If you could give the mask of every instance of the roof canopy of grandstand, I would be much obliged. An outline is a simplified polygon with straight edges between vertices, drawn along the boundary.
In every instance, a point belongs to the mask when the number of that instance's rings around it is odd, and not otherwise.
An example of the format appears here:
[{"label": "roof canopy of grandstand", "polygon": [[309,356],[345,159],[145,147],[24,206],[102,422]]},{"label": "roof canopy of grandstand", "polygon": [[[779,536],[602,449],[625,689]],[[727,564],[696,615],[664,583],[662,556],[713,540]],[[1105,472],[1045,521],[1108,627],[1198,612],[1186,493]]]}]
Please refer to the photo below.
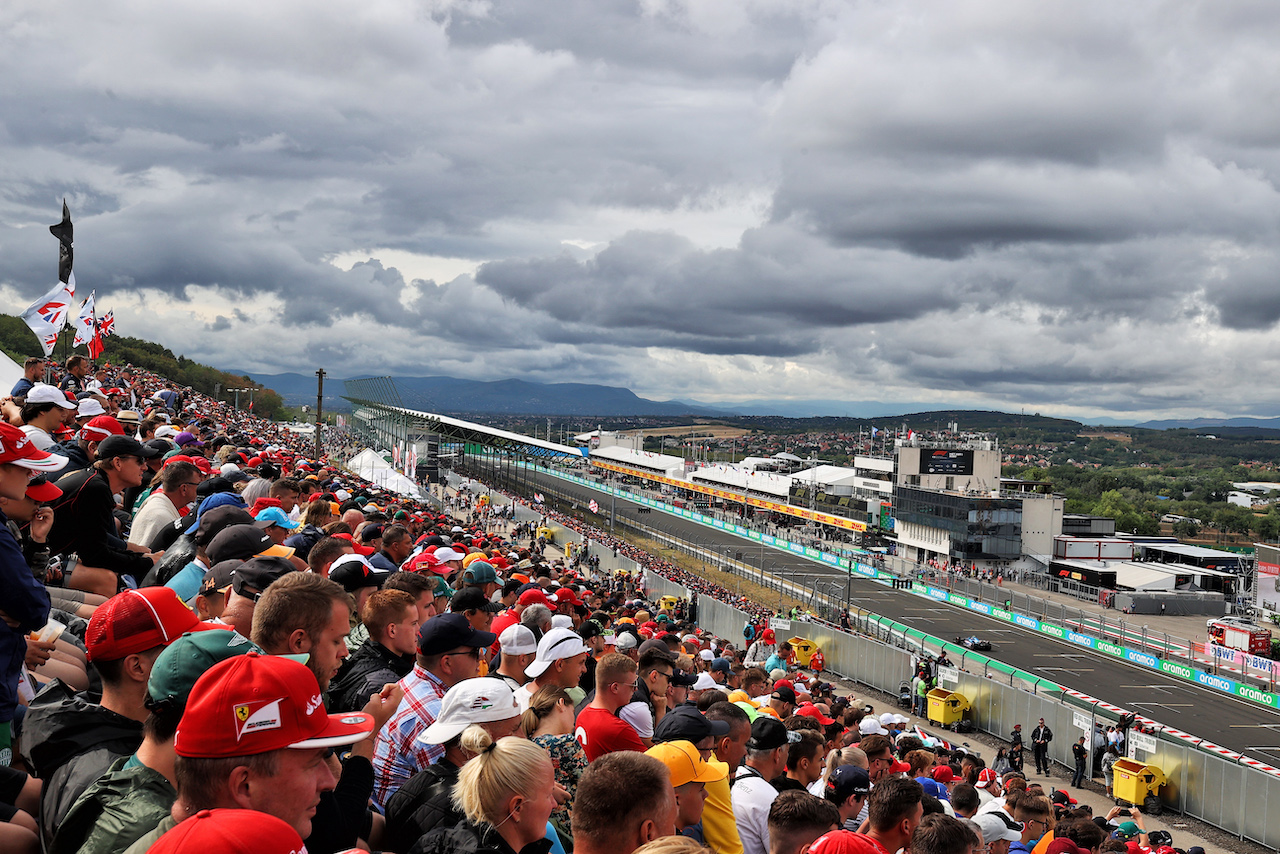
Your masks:
[{"label": "roof canopy of grandstand", "polygon": [[1225,569],[1238,571],[1242,570],[1244,559],[1239,555],[1231,552],[1199,546],[1179,543],[1142,544],[1145,558],[1149,561],[1159,561],[1165,563],[1178,564],[1207,569]]},{"label": "roof canopy of grandstand", "polygon": [[652,452],[637,451],[616,445],[596,449],[590,453],[593,460],[613,462],[662,476],[674,478],[683,478],[685,471],[685,463],[684,458]]},{"label": "roof canopy of grandstand", "polygon": [[857,482],[857,471],[852,468],[822,464],[790,476],[791,483],[796,486],[851,486]]},{"label": "roof canopy of grandstand", "polygon": [[440,414],[404,407],[390,377],[346,381],[347,394],[342,396],[353,404],[353,418],[371,420],[368,416],[390,416],[404,420],[399,426],[409,431],[422,431],[436,433],[450,440],[477,444],[497,450],[534,458],[586,457],[590,454],[587,448],[564,445]]},{"label": "roof canopy of grandstand", "polygon": [[708,465],[689,473],[689,479],[695,482],[727,486],[785,499],[789,496],[791,477],[759,471],[749,471],[729,465]]}]

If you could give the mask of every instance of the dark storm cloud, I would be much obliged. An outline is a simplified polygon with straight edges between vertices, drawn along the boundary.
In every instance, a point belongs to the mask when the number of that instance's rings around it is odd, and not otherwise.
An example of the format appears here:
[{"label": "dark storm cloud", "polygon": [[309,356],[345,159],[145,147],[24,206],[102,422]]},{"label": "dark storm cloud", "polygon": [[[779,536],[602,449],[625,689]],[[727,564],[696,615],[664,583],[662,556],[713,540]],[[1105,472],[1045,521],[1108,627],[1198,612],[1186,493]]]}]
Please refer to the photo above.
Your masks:
[{"label": "dark storm cloud", "polygon": [[[1268,4],[989,3],[854,4],[832,0],[608,0],[549,7],[532,1],[170,3],[163,11],[17,0],[0,11],[0,141],[0,281],[16,310],[47,288],[57,266],[49,225],[66,195],[77,222],[77,278],[131,330],[218,363],[271,371],[300,369],[299,358],[364,371],[616,382],[651,396],[875,398],[868,387],[900,399],[1141,409],[1250,408],[1249,392],[1280,368],[1275,252],[1280,226],[1280,124],[1272,81],[1280,78],[1280,11]],[[271,340],[275,347],[245,355],[242,340]]]}]

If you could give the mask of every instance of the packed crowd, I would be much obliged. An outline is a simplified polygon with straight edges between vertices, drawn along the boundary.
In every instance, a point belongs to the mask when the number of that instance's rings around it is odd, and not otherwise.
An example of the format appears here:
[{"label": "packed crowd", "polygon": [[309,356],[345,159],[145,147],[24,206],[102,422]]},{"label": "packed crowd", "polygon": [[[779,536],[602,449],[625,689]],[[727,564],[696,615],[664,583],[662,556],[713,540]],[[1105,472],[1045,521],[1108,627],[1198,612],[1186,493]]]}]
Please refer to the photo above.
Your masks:
[{"label": "packed crowd", "polygon": [[[781,854],[908,851],[917,854],[1173,850],[1134,814],[1092,818],[1061,792],[1046,794],[1012,770],[999,777],[978,756],[906,727],[906,718],[836,694],[818,675],[794,669],[764,622],[745,650],[697,628],[695,603],[652,603],[637,575],[580,570],[464,506],[459,517],[380,489],[309,453],[305,438],[144,372],[94,367],[72,359],[58,378],[37,362],[1,406],[0,438],[0,668],[0,850],[8,852],[312,852],[508,852]],[[707,594],[727,595],[620,541],[602,542]]]}]

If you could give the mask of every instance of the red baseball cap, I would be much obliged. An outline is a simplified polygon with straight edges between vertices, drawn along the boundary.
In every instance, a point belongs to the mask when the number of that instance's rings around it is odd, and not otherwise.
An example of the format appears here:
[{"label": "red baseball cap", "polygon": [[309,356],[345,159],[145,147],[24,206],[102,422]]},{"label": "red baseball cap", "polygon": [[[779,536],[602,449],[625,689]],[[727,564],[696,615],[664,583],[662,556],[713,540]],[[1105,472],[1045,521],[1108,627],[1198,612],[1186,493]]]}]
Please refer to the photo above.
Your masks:
[{"label": "red baseball cap", "polygon": [[199,851],[203,854],[303,854],[303,841],[296,830],[282,819],[262,811],[243,809],[203,810],[181,822],[161,836],[148,850],[160,854],[185,854],[192,851]]},{"label": "red baseball cap", "polygon": [[81,436],[87,440],[100,442],[111,436],[121,436],[125,434],[125,430],[118,420],[108,415],[99,415],[89,420],[81,429]]},{"label": "red baseball cap", "polygon": [[985,788],[998,781],[998,776],[993,768],[987,768],[980,772],[978,777],[977,788]]},{"label": "red baseball cap", "polygon": [[811,703],[804,703],[799,706],[795,713],[799,715],[809,717],[816,720],[824,726],[828,726],[834,724],[835,720],[823,714],[819,708]]},{"label": "red baseball cap", "polygon": [[360,741],[373,731],[373,717],[362,713],[327,714],[316,678],[306,666],[290,659],[251,652],[222,661],[210,668],[195,682],[175,735],[174,748],[177,755],[192,758],[222,758],[260,754],[285,748],[305,749],[345,745]]},{"label": "red baseball cap", "polygon": [[826,833],[813,842],[809,848],[810,854],[878,854],[881,850],[868,836],[842,829]]},{"label": "red baseball cap", "polygon": [[172,588],[152,586],[136,590],[126,590],[112,597],[96,609],[90,620],[84,637],[89,660],[116,660],[160,646],[166,646],[187,632],[215,629],[228,629],[232,627],[201,622],[195,613],[179,599]]},{"label": "red baseball cap", "polygon": [[569,604],[575,606],[582,606],[582,602],[571,588],[562,588],[557,592],[555,597],[558,604]]},{"label": "red baseball cap", "polygon": [[953,770],[948,766],[938,766],[933,769],[932,774],[932,779],[937,782],[944,784],[952,782],[955,779]]},{"label": "red baseball cap", "polygon": [[517,600],[519,605],[523,606],[527,606],[535,604],[541,604],[553,609],[555,606],[549,597],[541,590],[530,589],[521,594]]},{"label": "red baseball cap", "polygon": [[22,430],[6,422],[0,422],[0,464],[8,463],[39,471],[58,471],[67,464],[68,458],[61,455],[48,453],[37,448]]},{"label": "red baseball cap", "polygon": [[62,490],[53,483],[47,480],[44,476],[40,475],[29,482],[26,492],[26,497],[41,503],[51,502],[62,495]]},{"label": "red baseball cap", "polygon": [[901,761],[894,761],[890,767],[889,772],[894,774],[905,773],[909,772],[911,767],[907,762]]},{"label": "red baseball cap", "polygon": [[371,555],[376,551],[371,547],[366,547],[355,542],[352,535],[348,533],[339,533],[332,536],[346,541],[351,544],[356,554],[366,557]]}]

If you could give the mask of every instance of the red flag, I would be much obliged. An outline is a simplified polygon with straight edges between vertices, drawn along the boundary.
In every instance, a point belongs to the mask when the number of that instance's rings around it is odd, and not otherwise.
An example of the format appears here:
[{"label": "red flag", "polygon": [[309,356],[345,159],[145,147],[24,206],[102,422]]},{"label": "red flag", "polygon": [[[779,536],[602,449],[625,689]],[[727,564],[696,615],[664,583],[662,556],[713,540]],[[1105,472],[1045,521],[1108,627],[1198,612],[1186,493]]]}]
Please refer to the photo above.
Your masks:
[{"label": "red flag", "polygon": [[88,353],[91,359],[95,360],[99,358],[104,348],[102,337],[101,328],[95,327],[94,337],[88,343]]}]

